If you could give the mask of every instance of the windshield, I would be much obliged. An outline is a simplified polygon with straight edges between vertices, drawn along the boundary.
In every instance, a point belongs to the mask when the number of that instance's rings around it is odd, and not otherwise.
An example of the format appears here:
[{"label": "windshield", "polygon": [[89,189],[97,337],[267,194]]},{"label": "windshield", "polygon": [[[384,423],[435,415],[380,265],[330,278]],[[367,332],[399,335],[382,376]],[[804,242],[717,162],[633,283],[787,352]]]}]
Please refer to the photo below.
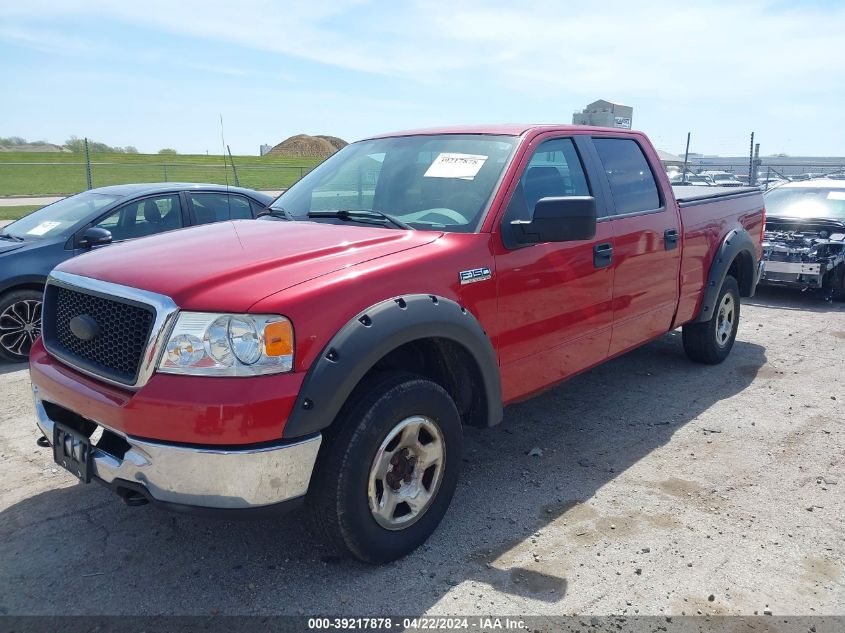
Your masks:
[{"label": "windshield", "polygon": [[845,220],[845,188],[790,188],[775,189],[765,194],[765,204],[768,216],[773,216],[803,218],[827,218],[841,220]]},{"label": "windshield", "polygon": [[35,211],[5,227],[4,232],[14,236],[26,239],[39,239],[61,235],[84,221],[90,220],[97,212],[122,197],[98,193],[85,192],[68,197]]},{"label": "windshield", "polygon": [[709,182],[708,178],[704,176],[693,175],[689,175],[688,177],[687,175],[687,180],[691,182]]},{"label": "windshield", "polygon": [[421,135],[363,141],[346,146],[295,184],[270,206],[295,220],[315,219],[314,212],[344,210],[375,211],[387,214],[414,228],[462,232],[474,232],[486,211],[500,178],[517,142],[515,137],[483,135]]}]

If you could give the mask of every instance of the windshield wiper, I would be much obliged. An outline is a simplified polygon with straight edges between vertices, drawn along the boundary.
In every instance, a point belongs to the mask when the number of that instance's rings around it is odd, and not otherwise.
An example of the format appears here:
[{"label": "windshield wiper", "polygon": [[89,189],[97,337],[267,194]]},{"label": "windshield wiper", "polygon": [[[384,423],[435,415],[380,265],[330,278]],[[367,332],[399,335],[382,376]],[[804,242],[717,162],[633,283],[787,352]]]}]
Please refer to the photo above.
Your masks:
[{"label": "windshield wiper", "polygon": [[381,218],[392,224],[396,227],[405,230],[415,230],[413,227],[394,217],[380,211],[367,209],[339,209],[341,210],[313,211],[308,213],[308,218],[317,218],[322,217],[337,218],[350,221],[362,221],[367,222],[368,219],[374,219]]},{"label": "windshield wiper", "polygon": [[257,218],[268,216],[275,217],[287,220],[294,220],[293,216],[289,212],[282,208],[268,207],[258,213]]},{"label": "windshield wiper", "polygon": [[18,236],[6,233],[0,233],[0,238],[8,239],[14,241],[19,242],[26,241],[22,238]]}]

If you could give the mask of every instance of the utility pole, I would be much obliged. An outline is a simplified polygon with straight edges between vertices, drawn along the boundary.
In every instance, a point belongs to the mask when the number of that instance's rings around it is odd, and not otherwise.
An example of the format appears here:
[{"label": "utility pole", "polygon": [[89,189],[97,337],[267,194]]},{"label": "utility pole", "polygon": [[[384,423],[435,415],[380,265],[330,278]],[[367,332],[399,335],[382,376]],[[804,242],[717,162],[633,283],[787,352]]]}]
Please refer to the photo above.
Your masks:
[{"label": "utility pole", "polygon": [[686,147],[685,151],[684,162],[682,177],[682,183],[686,182],[686,178],[688,166],[689,146],[690,144],[691,132],[688,132],[686,143]]},{"label": "utility pole", "polygon": [[756,171],[754,165],[754,156],[753,152],[754,148],[754,132],[752,132],[750,138],[749,161],[749,186],[755,186],[756,182]]}]

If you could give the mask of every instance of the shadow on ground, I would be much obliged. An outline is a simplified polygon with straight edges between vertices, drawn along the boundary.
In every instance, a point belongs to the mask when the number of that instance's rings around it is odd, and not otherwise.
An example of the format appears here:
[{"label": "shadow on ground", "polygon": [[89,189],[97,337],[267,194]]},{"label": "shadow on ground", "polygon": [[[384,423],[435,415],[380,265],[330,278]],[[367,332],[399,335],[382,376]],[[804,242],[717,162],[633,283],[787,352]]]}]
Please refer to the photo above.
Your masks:
[{"label": "shadow on ground", "polygon": [[761,307],[822,313],[829,312],[845,312],[845,302],[826,299],[826,295],[819,291],[802,291],[798,289],[772,286],[758,286],[755,297],[743,299],[743,303]]},{"label": "shadow on ground", "polygon": [[0,360],[0,375],[8,374],[19,371],[28,371],[28,363],[13,363]]},{"label": "shadow on ground", "polygon": [[[677,331],[640,349],[586,373],[534,399],[508,408],[502,425],[486,430],[468,429],[461,482],[451,508],[439,529],[427,544],[403,560],[380,567],[328,559],[309,536],[300,512],[270,522],[226,522],[164,513],[150,507],[128,508],[103,487],[72,485],[32,496],[0,513],[0,613],[96,614],[109,613],[301,613],[420,614],[445,597],[451,588],[468,580],[491,586],[504,593],[549,602],[562,601],[569,585],[565,565],[527,564],[512,553],[565,514],[570,518],[590,512],[588,501],[598,489],[669,440],[675,432],[717,402],[745,390],[767,360],[762,347],[739,340],[727,362],[714,368],[692,364],[683,355]],[[559,554],[565,554],[567,528],[560,528]],[[643,516],[640,520],[651,526],[672,518]],[[527,455],[534,446],[544,450],[541,458]],[[64,475],[53,475],[56,485],[67,484]]]}]

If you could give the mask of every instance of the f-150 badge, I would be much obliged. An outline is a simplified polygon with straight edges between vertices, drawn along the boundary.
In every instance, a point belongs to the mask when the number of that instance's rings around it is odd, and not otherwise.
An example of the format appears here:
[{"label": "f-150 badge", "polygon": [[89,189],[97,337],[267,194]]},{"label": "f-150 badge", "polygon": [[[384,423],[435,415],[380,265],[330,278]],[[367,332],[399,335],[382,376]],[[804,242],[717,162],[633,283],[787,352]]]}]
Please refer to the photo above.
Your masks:
[{"label": "f-150 badge", "polygon": [[491,278],[491,270],[487,267],[483,267],[470,270],[462,271],[459,273],[460,281],[462,285],[483,281]]}]

